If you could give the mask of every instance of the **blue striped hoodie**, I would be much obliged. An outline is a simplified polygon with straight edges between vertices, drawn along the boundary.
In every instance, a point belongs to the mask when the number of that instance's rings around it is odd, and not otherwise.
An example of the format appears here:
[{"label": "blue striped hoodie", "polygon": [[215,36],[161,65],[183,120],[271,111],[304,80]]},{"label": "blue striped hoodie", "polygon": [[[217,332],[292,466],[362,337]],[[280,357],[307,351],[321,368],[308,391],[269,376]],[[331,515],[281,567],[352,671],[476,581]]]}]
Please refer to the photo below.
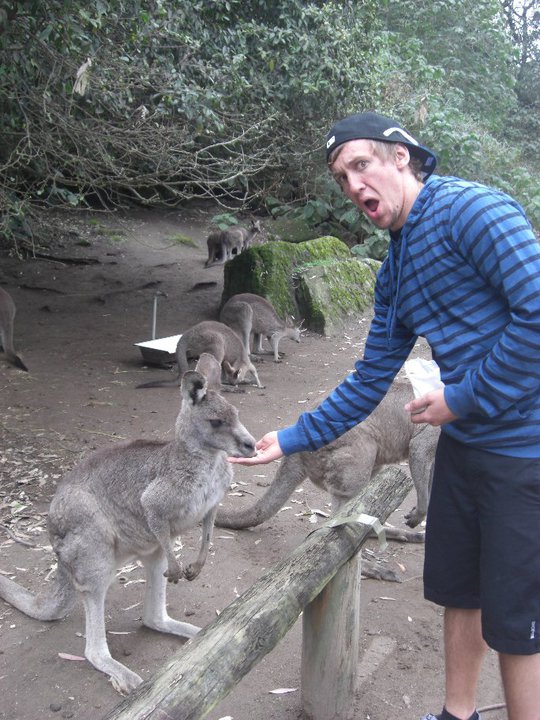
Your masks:
[{"label": "blue striped hoodie", "polygon": [[374,314],[362,359],[355,364],[355,369],[314,411],[303,413],[295,424],[278,432],[279,444],[286,455],[299,451],[314,450],[330,442],[366,418],[381,401],[420,335],[428,341],[445,385],[445,401],[458,419],[443,426],[443,431],[458,440],[496,454],[540,458],[540,246],[520,205],[503,192],[453,177],[431,176],[423,187],[401,231],[391,234],[389,252],[379,271],[375,291]]}]

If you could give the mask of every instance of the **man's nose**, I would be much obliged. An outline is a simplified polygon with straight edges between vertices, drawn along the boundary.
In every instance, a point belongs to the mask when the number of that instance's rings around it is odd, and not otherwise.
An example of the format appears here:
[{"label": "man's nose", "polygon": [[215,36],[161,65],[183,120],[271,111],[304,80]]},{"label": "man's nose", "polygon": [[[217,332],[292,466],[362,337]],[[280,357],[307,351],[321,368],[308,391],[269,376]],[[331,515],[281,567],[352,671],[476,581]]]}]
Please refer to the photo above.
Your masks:
[{"label": "man's nose", "polygon": [[360,175],[356,174],[351,174],[348,179],[346,187],[346,193],[351,200],[352,200],[365,188],[365,184],[362,179]]}]

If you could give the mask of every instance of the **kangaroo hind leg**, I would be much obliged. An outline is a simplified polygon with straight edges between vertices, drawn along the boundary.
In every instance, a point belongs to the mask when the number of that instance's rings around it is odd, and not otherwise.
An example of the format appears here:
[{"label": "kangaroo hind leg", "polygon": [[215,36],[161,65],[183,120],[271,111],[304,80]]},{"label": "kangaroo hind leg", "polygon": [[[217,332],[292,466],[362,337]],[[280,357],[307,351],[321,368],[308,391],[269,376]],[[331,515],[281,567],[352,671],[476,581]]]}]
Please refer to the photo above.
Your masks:
[{"label": "kangaroo hind leg", "polygon": [[122,695],[126,695],[142,682],[142,678],[112,657],[107,642],[105,626],[105,600],[107,591],[115,576],[116,562],[113,548],[104,546],[100,547],[95,547],[77,553],[77,565],[74,569],[75,581],[78,589],[81,593],[85,611],[85,633],[86,637],[85,656],[96,669],[110,676],[113,687]]},{"label": "kangaroo hind leg", "polygon": [[175,620],[168,615],[166,604],[167,578],[163,575],[167,568],[167,560],[163,551],[160,547],[151,555],[145,556],[140,558],[144,565],[146,576],[146,584],[143,615],[143,624],[151,629],[184,637],[191,638],[199,632],[200,628],[194,625]]}]

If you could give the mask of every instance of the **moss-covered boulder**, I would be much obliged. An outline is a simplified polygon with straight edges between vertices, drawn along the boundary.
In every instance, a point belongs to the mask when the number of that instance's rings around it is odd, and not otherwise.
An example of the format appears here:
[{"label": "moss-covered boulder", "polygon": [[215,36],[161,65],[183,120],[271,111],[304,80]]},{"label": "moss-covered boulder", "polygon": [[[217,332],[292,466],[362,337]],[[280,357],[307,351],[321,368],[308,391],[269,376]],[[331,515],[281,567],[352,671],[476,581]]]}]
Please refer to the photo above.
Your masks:
[{"label": "moss-covered boulder", "polygon": [[296,298],[301,316],[305,318],[307,328],[325,335],[332,335],[340,332],[347,322],[372,306],[376,275],[381,263],[372,259],[361,259],[351,258],[310,266],[299,267],[296,272]]},{"label": "moss-covered boulder", "polygon": [[235,294],[248,292],[263,296],[270,301],[280,316],[284,317],[288,314],[298,317],[299,309],[295,299],[295,273],[299,267],[310,264],[315,265],[330,260],[351,258],[351,253],[346,244],[334,237],[323,237],[308,241],[297,243],[274,241],[261,245],[253,246],[225,264],[224,271],[224,286],[222,298],[222,304]]},{"label": "moss-covered boulder", "polygon": [[222,304],[235,294],[248,292],[263,296],[271,302],[280,316],[291,315],[298,319],[303,318],[306,327],[316,332],[329,335],[339,332],[349,320],[371,306],[376,273],[381,264],[375,260],[355,258],[346,244],[334,237],[323,237],[300,243],[276,241],[250,248],[225,265]]},{"label": "moss-covered boulder", "polygon": [[319,238],[320,235],[315,228],[299,217],[291,217],[288,215],[276,219],[271,223],[266,226],[269,241],[285,241],[291,243],[299,243]]}]

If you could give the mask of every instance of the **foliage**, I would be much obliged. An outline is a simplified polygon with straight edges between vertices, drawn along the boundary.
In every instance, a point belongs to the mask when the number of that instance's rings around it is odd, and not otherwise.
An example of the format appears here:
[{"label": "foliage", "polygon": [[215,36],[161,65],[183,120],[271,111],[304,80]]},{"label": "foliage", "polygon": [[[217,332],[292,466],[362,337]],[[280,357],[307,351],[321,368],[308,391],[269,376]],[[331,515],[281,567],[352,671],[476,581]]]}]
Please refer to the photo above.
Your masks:
[{"label": "foliage", "polygon": [[449,103],[455,109],[477,120],[486,131],[499,132],[503,126],[508,113],[512,111],[516,103],[513,91],[515,83],[515,52],[508,33],[499,0],[432,0],[428,6],[415,0],[386,0],[383,6],[386,11],[386,25],[391,38],[405,50],[392,55],[397,69],[402,67],[402,59],[405,54],[405,73],[425,97],[428,112],[432,92],[439,96],[450,91]]},{"label": "foliage", "polygon": [[[532,60],[530,54],[525,68],[517,64],[519,54],[498,0],[435,0],[428,6],[415,0],[386,0],[381,4],[385,28],[379,39],[379,52],[376,58],[376,71],[380,78],[375,107],[380,111],[397,118],[427,145],[437,152],[439,173],[457,175],[500,188],[517,198],[524,206],[532,222],[540,228],[540,181],[538,171],[540,152],[540,116],[530,110],[540,74],[530,73]],[[305,217],[346,241],[358,255],[380,259],[385,256],[388,244],[384,235],[359,218],[354,219],[354,210],[335,188],[314,184],[310,189],[310,199],[302,211]],[[355,107],[345,107],[346,112],[354,111]],[[533,17],[540,23],[540,12]],[[524,108],[525,96],[530,106]]]},{"label": "foliage", "polygon": [[[522,203],[534,224],[540,227],[538,207],[540,196],[540,182],[538,170],[540,151],[540,102],[538,75],[531,71],[540,49],[540,15],[533,2],[516,2],[509,0],[435,0],[428,9],[414,0],[389,0],[385,3],[388,35],[388,78],[383,84],[381,103],[390,114],[395,114],[427,145],[437,152],[440,173],[457,175],[500,188],[513,195]],[[508,12],[519,12],[519,32],[517,18],[511,25]],[[516,45],[520,37],[528,48]],[[399,53],[391,48],[398,45]]]},{"label": "foliage", "polygon": [[37,208],[141,205],[178,205],[196,198],[212,198],[224,207],[217,226],[230,225],[236,212],[264,206],[275,216],[292,212],[322,232],[329,232],[378,256],[384,253],[382,235],[368,225],[323,175],[322,141],[335,118],[362,109],[375,109],[394,116],[438,153],[440,172],[457,174],[504,188],[521,200],[534,222],[539,224],[540,90],[540,15],[533,0],[434,0],[430,4],[409,0],[249,0],[95,0],[87,4],[78,0],[5,0],[0,7],[0,128],[4,141],[0,148],[0,234],[13,243],[32,234],[32,220]]},{"label": "foliage", "polygon": [[532,63],[540,61],[540,11],[537,0],[501,0],[502,9],[506,20],[506,24],[517,52],[520,71],[526,68]]},{"label": "foliage", "polygon": [[234,225],[238,224],[237,218],[232,214],[227,212],[215,215],[212,218],[212,224],[221,230],[225,230]]},{"label": "foliage", "polygon": [[176,205],[197,197],[210,197],[228,207],[257,204],[269,192],[290,197],[301,193],[301,174],[310,164],[310,153],[321,141],[322,132],[346,96],[368,97],[376,78],[356,72],[375,51],[376,0],[340,2],[308,2],[284,0],[272,3],[237,0],[151,0],[97,0],[93,2],[8,2],[0,18],[4,32],[0,34],[0,126],[7,141],[0,151],[0,198],[4,211],[3,233],[8,234],[18,216],[29,212],[29,203],[45,205],[120,205],[133,202],[149,205]]},{"label": "foliage", "polygon": [[537,169],[540,156],[540,11],[537,0],[501,0],[508,27],[517,53],[517,79],[516,92],[519,105],[504,134],[508,141],[522,148],[525,162]]}]

